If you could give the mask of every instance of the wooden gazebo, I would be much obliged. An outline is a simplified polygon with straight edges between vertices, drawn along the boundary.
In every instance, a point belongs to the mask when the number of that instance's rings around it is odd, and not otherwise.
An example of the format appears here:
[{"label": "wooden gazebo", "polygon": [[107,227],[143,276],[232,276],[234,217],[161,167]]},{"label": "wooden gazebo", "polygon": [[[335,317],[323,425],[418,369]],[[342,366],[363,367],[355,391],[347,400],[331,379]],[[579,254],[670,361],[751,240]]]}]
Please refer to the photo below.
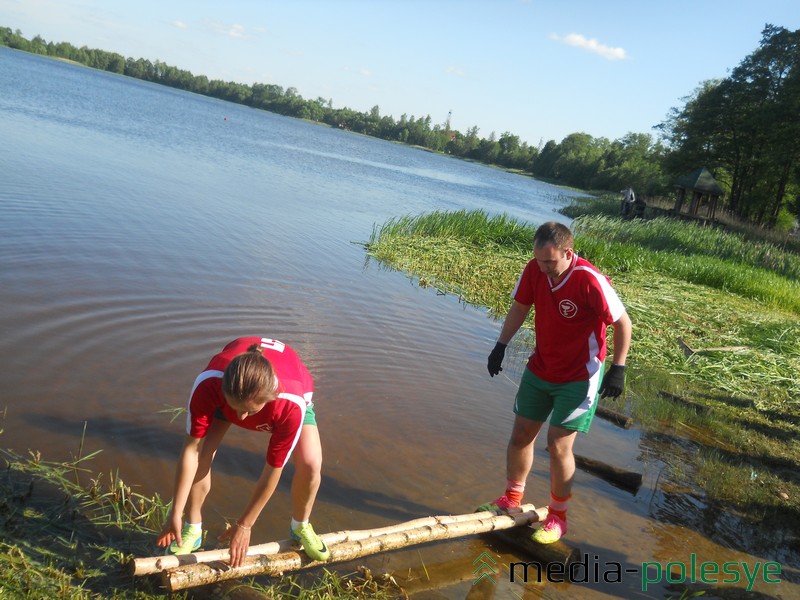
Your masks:
[{"label": "wooden gazebo", "polygon": [[[686,217],[706,222],[714,221],[718,202],[724,195],[724,190],[704,166],[680,178],[674,183],[678,190],[675,206],[673,211],[676,217]],[[705,208],[703,215],[700,210],[701,206]]]}]

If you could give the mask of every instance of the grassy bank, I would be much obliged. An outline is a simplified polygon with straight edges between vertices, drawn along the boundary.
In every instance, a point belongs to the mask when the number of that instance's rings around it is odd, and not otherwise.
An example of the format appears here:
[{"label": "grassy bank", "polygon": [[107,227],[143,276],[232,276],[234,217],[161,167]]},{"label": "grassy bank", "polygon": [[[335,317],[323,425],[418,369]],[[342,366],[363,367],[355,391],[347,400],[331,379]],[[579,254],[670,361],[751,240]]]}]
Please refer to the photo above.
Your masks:
[{"label": "grassy bank", "polygon": [[[610,406],[633,414],[645,427],[669,429],[692,440],[697,450],[686,467],[707,500],[774,526],[800,527],[800,450],[796,433],[800,417],[800,257],[768,242],[751,242],[740,235],[668,219],[624,221],[610,217],[619,205],[615,199],[612,204],[594,202],[570,207],[577,251],[608,274],[629,310],[634,328],[626,399]],[[488,308],[491,314],[503,318],[510,302],[509,295],[525,263],[532,257],[532,226],[478,212],[455,212],[396,218],[375,229],[367,245],[368,255],[417,279],[421,284],[459,295],[464,301]]]},{"label": "grassy bank", "polygon": [[137,493],[116,474],[96,475],[90,470],[91,456],[64,462],[48,462],[36,453],[23,457],[7,450],[0,452],[0,565],[0,598],[29,599],[56,598],[72,600],[184,598],[255,598],[309,600],[377,598],[384,599],[403,597],[403,592],[392,579],[373,577],[368,571],[344,575],[329,571],[310,572],[301,577],[245,579],[239,582],[170,594],[163,590],[156,576],[134,578],[129,572],[128,562],[134,556],[151,556],[155,551],[154,540],[170,507],[159,496],[147,497]]}]

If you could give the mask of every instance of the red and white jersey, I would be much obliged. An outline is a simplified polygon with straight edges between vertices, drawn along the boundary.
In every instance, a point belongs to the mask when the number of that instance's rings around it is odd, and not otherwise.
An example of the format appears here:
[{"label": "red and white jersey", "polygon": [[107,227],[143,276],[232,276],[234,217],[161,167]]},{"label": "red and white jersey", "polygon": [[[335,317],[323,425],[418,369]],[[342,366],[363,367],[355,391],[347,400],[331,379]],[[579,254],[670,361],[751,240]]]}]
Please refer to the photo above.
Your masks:
[{"label": "red and white jersey", "polygon": [[[296,353],[287,345],[277,340],[253,336],[239,338],[226,345],[222,351],[213,357],[204,371],[195,380],[189,400],[189,413],[187,419],[187,433],[196,439],[205,437],[215,413],[218,409],[228,421],[243,428],[271,433],[266,460],[271,467],[280,468],[285,465],[300,436],[307,406],[311,405],[313,392],[313,379]],[[247,351],[254,344],[259,344],[265,357],[270,361],[278,380],[278,395],[276,400],[268,402],[259,412],[240,420],[235,412],[227,403],[222,392],[221,381],[225,369],[234,357]]]},{"label": "red and white jersey", "polygon": [[551,278],[540,270],[536,260],[531,260],[526,266],[512,294],[513,299],[524,305],[533,305],[535,312],[535,349],[528,362],[528,368],[539,377],[551,383],[562,383],[587,380],[598,371],[606,356],[606,328],[624,314],[625,309],[607,277],[589,262],[575,254],[572,263],[561,280],[556,285]]}]

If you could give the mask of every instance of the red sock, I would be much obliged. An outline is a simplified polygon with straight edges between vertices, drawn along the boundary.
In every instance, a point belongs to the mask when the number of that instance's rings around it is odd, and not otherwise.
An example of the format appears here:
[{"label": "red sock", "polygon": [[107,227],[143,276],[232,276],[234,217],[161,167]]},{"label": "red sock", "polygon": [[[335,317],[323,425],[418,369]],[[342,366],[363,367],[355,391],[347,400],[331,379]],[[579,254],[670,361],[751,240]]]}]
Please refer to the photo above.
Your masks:
[{"label": "red sock", "polygon": [[566,521],[567,506],[568,502],[571,497],[571,494],[564,498],[560,498],[551,492],[551,501],[548,507],[548,512],[557,516],[562,520]]},{"label": "red sock", "polygon": [[566,516],[567,512],[565,511],[561,511],[555,510],[548,506],[548,514],[552,514],[558,517],[563,521],[566,521]]},{"label": "red sock", "polygon": [[507,482],[507,487],[505,493],[506,497],[512,502],[517,504],[521,504],[524,495],[525,483],[524,481],[517,481],[508,479]]}]

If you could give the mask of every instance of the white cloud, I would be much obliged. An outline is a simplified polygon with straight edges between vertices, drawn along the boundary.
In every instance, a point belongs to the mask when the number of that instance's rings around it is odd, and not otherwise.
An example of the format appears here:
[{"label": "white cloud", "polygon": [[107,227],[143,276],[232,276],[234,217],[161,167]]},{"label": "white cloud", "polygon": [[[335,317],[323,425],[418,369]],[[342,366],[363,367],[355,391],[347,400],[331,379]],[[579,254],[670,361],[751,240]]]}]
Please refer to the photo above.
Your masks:
[{"label": "white cloud", "polygon": [[580,48],[599,55],[609,60],[623,60],[629,58],[624,48],[618,47],[611,47],[600,43],[594,38],[589,39],[580,34],[575,33],[571,33],[566,36],[562,37],[556,34],[551,34],[550,39],[569,45]]},{"label": "white cloud", "polygon": [[465,75],[464,71],[456,67],[451,66],[446,69],[447,73],[462,77]]},{"label": "white cloud", "polygon": [[229,36],[239,38],[245,37],[244,26],[238,24],[234,24],[228,29],[227,33]]},{"label": "white cloud", "polygon": [[181,21],[174,21],[173,24],[176,28],[183,29],[187,29],[188,25],[185,23]]},{"label": "white cloud", "polygon": [[208,26],[214,31],[233,38],[243,39],[247,37],[244,26],[240,24],[227,25],[216,21],[208,21]]},{"label": "white cloud", "polygon": [[358,73],[365,77],[371,77],[372,75],[372,71],[366,68],[361,68]]}]

